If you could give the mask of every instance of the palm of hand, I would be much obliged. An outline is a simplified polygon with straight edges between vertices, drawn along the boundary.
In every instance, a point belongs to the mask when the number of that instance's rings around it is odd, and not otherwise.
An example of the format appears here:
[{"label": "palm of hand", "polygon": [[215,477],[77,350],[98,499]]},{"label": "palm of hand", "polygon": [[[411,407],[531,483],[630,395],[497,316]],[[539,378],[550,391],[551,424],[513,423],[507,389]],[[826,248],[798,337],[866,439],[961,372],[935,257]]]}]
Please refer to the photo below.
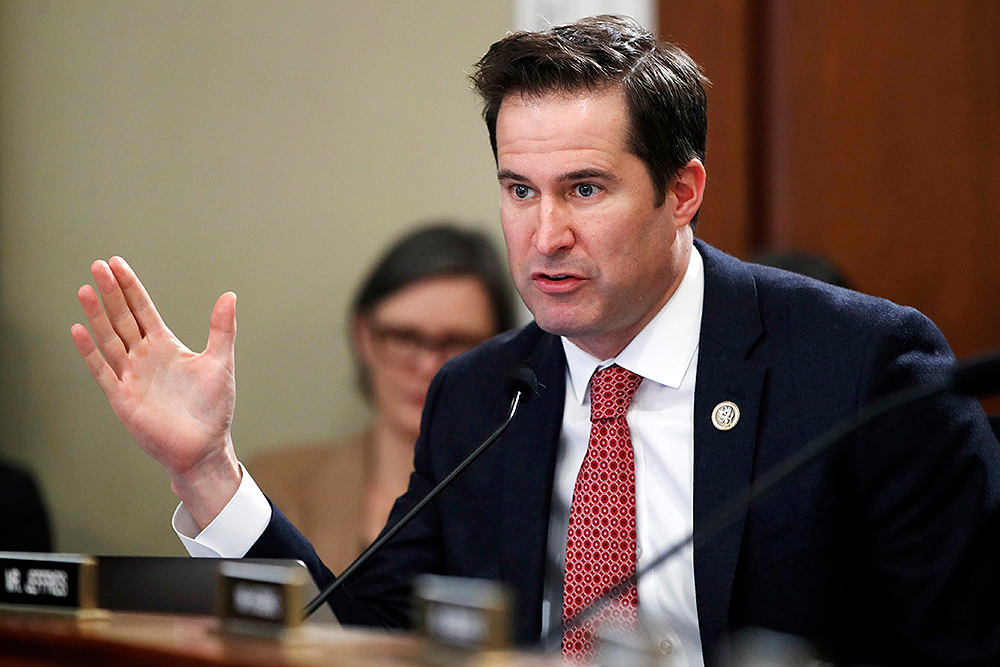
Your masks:
[{"label": "palm of hand", "polygon": [[232,357],[221,359],[207,353],[195,354],[186,347],[168,330],[150,333],[140,343],[129,350],[128,357],[119,374],[121,379],[108,397],[112,409],[140,448],[164,466],[172,475],[185,474],[214,452],[215,443],[224,442],[227,438],[235,406],[235,381]]}]

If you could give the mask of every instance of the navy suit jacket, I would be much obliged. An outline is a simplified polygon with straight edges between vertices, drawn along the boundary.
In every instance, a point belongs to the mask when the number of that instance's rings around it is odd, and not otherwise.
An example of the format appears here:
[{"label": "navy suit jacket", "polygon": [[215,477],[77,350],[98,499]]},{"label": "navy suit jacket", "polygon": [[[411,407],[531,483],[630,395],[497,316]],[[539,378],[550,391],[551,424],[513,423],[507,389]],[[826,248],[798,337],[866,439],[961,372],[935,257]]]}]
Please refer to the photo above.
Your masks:
[{"label": "navy suit jacket", "polygon": [[[947,392],[894,413],[857,432],[811,462],[711,538],[696,539],[694,568],[700,633],[709,657],[738,627],[762,627],[808,637],[839,660],[889,664],[989,663],[998,659],[1000,599],[995,570],[1000,569],[1000,449],[977,402]],[[705,299],[698,357],[694,414],[694,515],[696,531],[746,486],[842,418],[885,395],[939,378],[955,361],[937,328],[916,311],[770,268],[743,263],[696,240],[705,262]],[[429,389],[409,491],[396,503],[389,524],[399,518],[501,423],[509,406],[501,383],[507,364],[524,359],[537,370],[540,396],[523,405],[506,435],[330,598],[340,621],[399,628],[408,626],[410,585],[416,574],[435,573],[502,580],[510,585],[517,597],[517,637],[523,644],[539,640],[551,497],[564,400],[566,365],[560,340],[533,325],[499,337],[445,365]],[[248,556],[297,557],[307,563],[321,588],[334,578],[279,511]],[[712,426],[711,412],[720,401],[733,401],[741,410],[738,424],[726,432]]]}]

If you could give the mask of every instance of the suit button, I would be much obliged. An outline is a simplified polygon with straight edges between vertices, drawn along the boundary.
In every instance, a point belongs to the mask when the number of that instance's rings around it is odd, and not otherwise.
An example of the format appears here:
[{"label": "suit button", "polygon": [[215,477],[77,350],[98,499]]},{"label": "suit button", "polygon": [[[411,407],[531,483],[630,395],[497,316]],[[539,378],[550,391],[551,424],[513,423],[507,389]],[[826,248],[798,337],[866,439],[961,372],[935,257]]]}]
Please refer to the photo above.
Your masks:
[{"label": "suit button", "polygon": [[660,654],[667,655],[672,654],[673,650],[673,646],[671,642],[667,640],[660,641],[659,648]]}]

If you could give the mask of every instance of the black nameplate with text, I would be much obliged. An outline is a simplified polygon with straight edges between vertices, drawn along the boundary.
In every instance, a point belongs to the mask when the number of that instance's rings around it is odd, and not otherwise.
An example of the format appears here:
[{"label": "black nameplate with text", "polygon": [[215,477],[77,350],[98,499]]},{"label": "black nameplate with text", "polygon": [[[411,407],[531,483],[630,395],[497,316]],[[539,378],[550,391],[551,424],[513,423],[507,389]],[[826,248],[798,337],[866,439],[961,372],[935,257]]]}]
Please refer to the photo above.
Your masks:
[{"label": "black nameplate with text", "polygon": [[413,606],[415,631],[424,639],[422,657],[425,662],[434,665],[466,665],[475,659],[493,653],[501,653],[511,648],[511,594],[505,585],[495,581],[431,575],[422,575],[415,581]]},{"label": "black nameplate with text", "polygon": [[2,582],[0,589],[0,608],[23,610],[34,610],[76,612],[90,612],[96,610],[96,560],[90,556],[73,554],[53,554],[18,552],[0,552],[0,575]]},{"label": "black nameplate with text", "polygon": [[218,610],[221,631],[280,638],[303,622],[304,592],[308,578],[302,567],[241,562],[221,562],[219,567]]}]

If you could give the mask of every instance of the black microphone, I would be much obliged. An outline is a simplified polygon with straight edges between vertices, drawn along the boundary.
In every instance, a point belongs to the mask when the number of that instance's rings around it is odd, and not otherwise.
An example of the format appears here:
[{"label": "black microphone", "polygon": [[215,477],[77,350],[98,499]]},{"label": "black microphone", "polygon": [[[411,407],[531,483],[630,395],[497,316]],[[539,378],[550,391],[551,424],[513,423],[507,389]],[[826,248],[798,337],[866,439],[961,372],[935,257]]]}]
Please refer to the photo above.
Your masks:
[{"label": "black microphone", "polygon": [[507,367],[503,383],[505,391],[508,397],[513,399],[518,392],[523,394],[525,402],[538,396],[538,381],[534,370],[529,364],[523,361],[517,361]]},{"label": "black microphone", "polygon": [[506,369],[503,381],[505,392],[511,400],[509,414],[503,423],[476,449],[444,478],[404,516],[389,529],[385,531],[335,580],[321,592],[304,608],[303,618],[307,618],[319,608],[335,590],[341,586],[355,571],[414,518],[418,513],[472,463],[490,447],[504,432],[512,421],[521,401],[528,401],[538,395],[538,382],[536,374],[530,365],[522,361],[516,361]]},{"label": "black microphone", "polygon": [[947,379],[950,388],[957,393],[972,396],[982,396],[1000,391],[1000,352],[993,352],[962,363],[954,367]]},{"label": "black microphone", "polygon": [[644,576],[696,540],[703,546],[717,536],[739,515],[743,514],[750,505],[763,497],[792,474],[847,436],[885,413],[944,391],[949,391],[975,397],[1000,391],[1000,352],[993,353],[955,365],[940,379],[933,383],[907,388],[883,398],[842,419],[826,431],[755,480],[722,506],[715,516],[704,522],[687,536],[657,556],[640,570],[612,585],[606,593],[596,598],[587,606],[542,637],[541,644],[546,647],[562,636],[565,631],[580,625]]}]

